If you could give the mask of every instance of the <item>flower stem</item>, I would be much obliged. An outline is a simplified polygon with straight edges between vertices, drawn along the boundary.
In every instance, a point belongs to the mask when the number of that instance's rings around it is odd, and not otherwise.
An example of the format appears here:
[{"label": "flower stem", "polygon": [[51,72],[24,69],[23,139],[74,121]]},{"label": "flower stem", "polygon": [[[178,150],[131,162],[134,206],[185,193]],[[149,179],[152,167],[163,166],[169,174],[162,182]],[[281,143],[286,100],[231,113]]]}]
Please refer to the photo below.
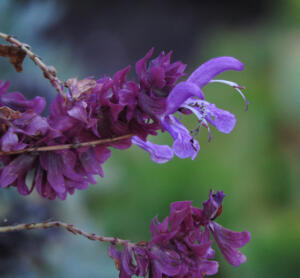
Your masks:
[{"label": "flower stem", "polygon": [[43,71],[45,78],[49,79],[49,80],[52,85],[57,91],[57,92],[65,98],[66,98],[66,95],[62,88],[63,88],[64,84],[61,80],[56,77],[56,71],[54,67],[52,66],[48,66],[44,63],[42,61],[40,57],[39,57],[34,53],[30,50],[30,46],[26,44],[21,42],[14,37],[0,32],[0,38],[1,38],[18,47],[23,50],[38,67]]},{"label": "flower stem", "polygon": [[96,145],[105,144],[121,141],[122,140],[131,138],[135,134],[128,134],[126,135],[125,135],[113,138],[103,139],[85,142],[79,143],[69,144],[57,145],[47,146],[28,148],[24,149],[15,151],[6,152],[0,151],[0,156],[5,155],[12,155],[24,153],[35,152],[52,151],[70,149],[74,149],[91,146],[91,147],[95,147]]},{"label": "flower stem", "polygon": [[26,230],[39,229],[44,229],[61,227],[72,233],[76,235],[80,235],[90,240],[97,241],[106,242],[119,245],[124,245],[126,241],[126,240],[121,239],[114,237],[106,237],[94,234],[95,233],[88,233],[74,226],[73,225],[58,221],[50,221],[52,222],[47,222],[26,224],[22,224],[10,226],[4,226],[0,227],[0,233],[4,233],[18,231]]}]

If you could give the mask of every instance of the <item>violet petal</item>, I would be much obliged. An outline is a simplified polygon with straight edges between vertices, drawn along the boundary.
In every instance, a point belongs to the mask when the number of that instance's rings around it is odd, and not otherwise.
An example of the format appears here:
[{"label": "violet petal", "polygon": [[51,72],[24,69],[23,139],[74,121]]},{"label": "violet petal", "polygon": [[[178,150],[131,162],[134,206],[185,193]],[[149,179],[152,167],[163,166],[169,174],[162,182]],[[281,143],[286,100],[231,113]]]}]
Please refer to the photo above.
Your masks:
[{"label": "violet petal", "polygon": [[152,160],[153,161],[160,164],[165,163],[172,159],[173,157],[173,152],[171,148],[169,146],[165,145],[159,145],[146,141],[141,140],[139,137],[135,136],[133,137],[132,138],[132,143],[135,144],[149,153]]},{"label": "violet petal", "polygon": [[238,266],[243,263],[247,260],[245,255],[240,252],[237,248],[242,247],[250,241],[250,233],[247,231],[239,232],[235,232],[225,228],[214,222],[210,222],[210,228],[212,232],[217,244],[225,258],[230,264],[234,266]]},{"label": "violet petal", "polygon": [[209,104],[207,107],[208,113],[209,115],[214,117],[214,120],[210,119],[207,119],[209,123],[210,123],[216,127],[219,131],[227,134],[231,132],[233,130],[236,123],[236,119],[234,115],[228,111],[217,108],[214,104]]},{"label": "violet petal", "polygon": [[171,115],[162,120],[162,123],[165,129],[170,133],[174,140],[174,142],[172,148],[175,154],[180,158],[184,159],[190,157],[193,159],[196,157],[200,149],[200,147],[197,141],[193,139],[189,132],[185,126],[181,124],[177,118]]},{"label": "violet petal", "polygon": [[217,75],[225,71],[230,70],[234,70],[239,71],[243,70],[244,67],[242,63],[238,60],[232,57],[224,56],[222,57],[214,58],[210,60],[203,64],[194,71],[187,80],[189,82],[195,83],[197,85],[201,88],[207,84],[208,83]]},{"label": "violet petal", "polygon": [[199,272],[204,278],[207,274],[209,276],[211,275],[215,275],[218,271],[219,263],[215,261],[211,261],[205,260],[206,261],[202,261],[199,265]]},{"label": "violet petal", "polygon": [[58,155],[53,152],[47,152],[47,179],[52,188],[58,193],[63,193],[66,191],[63,174],[63,167],[61,159]]},{"label": "violet petal", "polygon": [[193,96],[197,97],[202,99],[204,97],[202,92],[200,88],[196,85],[190,82],[181,82],[175,86],[172,90],[167,98],[167,106],[164,115],[174,114],[187,99]]}]

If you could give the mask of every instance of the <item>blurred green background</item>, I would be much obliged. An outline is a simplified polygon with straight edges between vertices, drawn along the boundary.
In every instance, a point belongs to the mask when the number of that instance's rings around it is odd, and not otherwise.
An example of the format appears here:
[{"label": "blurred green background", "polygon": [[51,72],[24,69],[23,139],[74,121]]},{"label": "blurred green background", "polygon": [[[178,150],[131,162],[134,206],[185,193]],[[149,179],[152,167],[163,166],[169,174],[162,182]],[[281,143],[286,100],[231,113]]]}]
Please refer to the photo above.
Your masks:
[{"label": "blurred green background", "polygon": [[[220,266],[218,277],[226,278],[243,277],[298,277],[300,256],[300,224],[299,217],[300,201],[300,91],[300,0],[272,1],[227,1],[223,3],[203,1],[113,1],[109,3],[100,1],[18,1],[0,0],[0,31],[15,35],[21,40],[31,45],[34,51],[44,59],[46,63],[55,65],[61,78],[110,75],[129,64],[133,65],[140,58],[154,45],[158,55],[161,50],[174,50],[173,58],[188,64],[187,72],[191,73],[196,67],[212,57],[228,55],[241,59],[245,66],[245,71],[223,73],[222,79],[232,80],[246,87],[245,93],[251,103],[248,112],[244,112],[244,102],[232,88],[219,84],[211,84],[205,87],[206,99],[234,113],[238,121],[232,134],[225,135],[213,130],[213,140],[207,144],[208,135],[204,128],[199,136],[201,147],[200,153],[194,161],[175,159],[165,165],[157,165],[151,161],[146,153],[136,147],[126,151],[113,150],[111,159],[104,165],[105,177],[82,193],[78,191],[64,202],[43,200],[35,194],[23,198],[13,188],[0,191],[0,225],[51,220],[65,221],[95,233],[129,239],[136,241],[150,239],[149,226],[152,218],[156,215],[161,219],[169,214],[169,203],[179,200],[193,200],[195,206],[200,206],[207,197],[210,189],[224,190],[227,195],[224,202],[223,213],[217,222],[236,231],[247,230],[251,232],[252,240],[242,251],[247,255],[248,262],[238,268],[231,267],[216,251]],[[89,241],[61,230],[23,232],[0,236],[0,276],[5,278],[62,277],[118,277],[113,263],[107,256],[107,245]],[[19,90],[29,97],[41,95],[53,100],[56,93],[29,59],[25,60],[23,73],[17,74],[4,58],[0,58],[0,79],[11,80],[11,90]],[[167,134],[163,134],[154,140],[160,143],[171,143]],[[195,122],[185,122],[190,127],[195,126]]]}]

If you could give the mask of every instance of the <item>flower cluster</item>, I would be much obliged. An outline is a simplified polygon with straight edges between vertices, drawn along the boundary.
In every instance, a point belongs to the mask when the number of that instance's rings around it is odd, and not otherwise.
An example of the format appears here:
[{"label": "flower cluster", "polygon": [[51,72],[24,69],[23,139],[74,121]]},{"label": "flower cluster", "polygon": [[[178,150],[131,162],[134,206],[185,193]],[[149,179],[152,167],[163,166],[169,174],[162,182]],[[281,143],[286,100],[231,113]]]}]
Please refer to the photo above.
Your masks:
[{"label": "flower cluster", "polygon": [[134,275],[152,278],[175,277],[188,278],[200,278],[206,275],[215,275],[218,271],[218,262],[212,260],[215,253],[211,246],[212,242],[209,235],[212,235],[225,258],[231,265],[238,266],[246,261],[246,257],[238,249],[248,243],[250,239],[250,235],[248,231],[238,232],[234,232],[225,228],[213,221],[216,218],[222,213],[222,202],[225,195],[222,191],[217,191],[214,195],[212,190],[208,200],[203,203],[203,209],[191,206],[191,201],[184,201],[172,203],[170,207],[170,216],[165,218],[160,224],[157,218],[154,218],[150,227],[152,238],[148,243],[144,242],[136,244],[126,242],[123,252],[119,250],[112,244],[109,250],[109,255],[114,259],[116,266],[120,271],[119,278],[129,278]]},{"label": "flower cluster", "polygon": [[[127,80],[126,75],[130,66],[116,73],[113,78],[107,77],[98,80],[87,78],[83,80],[69,79],[65,85],[68,89],[63,95],[58,95],[51,105],[48,118],[40,115],[45,105],[45,99],[36,96],[33,100],[26,100],[24,96],[17,92],[7,93],[8,83],[0,82],[0,148],[1,154],[0,187],[16,186],[21,194],[27,195],[35,188],[41,196],[52,200],[57,197],[63,200],[77,189],[81,190],[87,188],[89,183],[96,183],[94,175],[103,176],[102,164],[110,157],[110,147],[127,150],[133,143],[148,152],[155,163],[166,163],[175,155],[181,158],[195,158],[200,148],[195,136],[201,125],[208,128],[210,134],[209,124],[215,126],[220,132],[227,133],[231,132],[236,122],[234,115],[218,108],[204,99],[202,89],[208,82],[219,82],[227,84],[235,88],[247,102],[238,85],[232,82],[212,79],[223,71],[244,69],[242,63],[231,57],[221,57],[210,60],[195,70],[186,81],[177,83],[178,79],[184,75],[185,65],[180,62],[170,63],[171,53],[166,54],[162,52],[158,57],[148,62],[153,52],[152,48],[143,59],[137,62],[136,67],[138,82]],[[174,140],[173,146],[159,145],[147,141],[148,135],[157,135],[158,131],[168,131]],[[191,133],[174,114],[178,113],[186,115],[195,114],[200,125]],[[122,140],[97,144],[83,145],[82,143],[115,138],[122,136]],[[31,187],[26,184],[26,179],[29,174],[33,175]],[[50,151],[40,151],[40,147],[49,147]],[[68,144],[70,148],[54,148]],[[37,151],[28,152],[30,148]]]}]

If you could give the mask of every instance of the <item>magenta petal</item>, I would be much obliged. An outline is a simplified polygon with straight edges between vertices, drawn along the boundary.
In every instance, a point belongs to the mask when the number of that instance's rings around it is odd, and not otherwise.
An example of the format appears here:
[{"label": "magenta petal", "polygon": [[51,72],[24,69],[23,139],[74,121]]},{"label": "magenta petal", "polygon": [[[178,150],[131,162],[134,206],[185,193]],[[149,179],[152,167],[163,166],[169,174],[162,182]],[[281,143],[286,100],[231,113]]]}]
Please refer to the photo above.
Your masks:
[{"label": "magenta petal", "polygon": [[189,98],[193,96],[203,99],[203,93],[200,88],[196,85],[190,82],[181,82],[175,86],[170,93],[167,99],[167,106],[164,115],[167,115],[175,113],[182,104]]},{"label": "magenta petal", "polygon": [[75,166],[77,162],[77,158],[76,154],[73,151],[67,150],[61,154],[62,161],[64,165],[63,170],[63,175],[68,178],[75,181],[83,181],[84,179],[84,177],[78,173],[75,169]]},{"label": "magenta petal", "polygon": [[175,230],[182,222],[190,212],[191,205],[192,201],[182,201],[178,202],[175,202],[170,205],[170,222],[171,230]]},{"label": "magenta petal", "polygon": [[43,117],[41,117],[38,115],[37,115],[33,117],[28,125],[25,130],[26,134],[31,135],[43,135],[48,131],[49,127],[47,120]]},{"label": "magenta petal", "polygon": [[119,92],[118,97],[119,95],[119,104],[124,105],[129,105],[134,107],[137,101],[136,98],[136,92],[133,90],[125,89],[121,89]]},{"label": "magenta petal", "polygon": [[168,217],[164,217],[166,218],[160,223],[158,220],[157,216],[152,219],[152,222],[150,226],[150,231],[153,237],[161,233],[166,233],[168,231],[168,227],[169,219]]},{"label": "magenta petal", "polygon": [[149,114],[150,115],[157,116],[165,114],[166,108],[166,99],[164,98],[157,97],[153,96],[151,97],[148,95],[144,93],[140,93],[138,97],[138,103],[143,110],[145,112]]},{"label": "magenta petal", "polygon": [[23,175],[18,177],[17,182],[17,186],[18,192],[22,195],[28,195],[30,192],[26,184],[26,174],[28,173],[26,173]]},{"label": "magenta petal", "polygon": [[110,157],[111,153],[111,151],[106,147],[99,145],[95,147],[94,148],[94,152],[95,156],[99,162],[99,163],[103,163]]},{"label": "magenta petal", "polygon": [[217,75],[225,71],[230,70],[241,71],[244,67],[242,63],[238,60],[232,57],[225,56],[223,57],[213,58],[200,66],[191,74],[187,81],[190,82],[194,83],[200,87],[201,88],[205,85]]},{"label": "magenta petal", "polygon": [[42,197],[47,197],[44,194],[43,188],[44,172],[41,167],[42,166],[38,165],[35,173],[34,182],[35,187],[38,192]]},{"label": "magenta petal", "polygon": [[6,187],[11,184],[20,176],[21,176],[25,173],[31,169],[32,165],[35,160],[35,156],[27,155],[24,154],[19,156],[12,161],[6,166],[4,168],[2,171],[0,179],[0,187]]},{"label": "magenta petal", "polygon": [[[203,231],[200,233],[198,233],[197,238],[200,245],[204,244],[208,242],[211,242],[210,237],[210,231],[208,226],[205,226],[204,231]],[[207,259],[211,259],[214,258],[215,254],[215,250],[210,247],[207,251],[206,256]]]},{"label": "magenta petal", "polygon": [[156,269],[157,267],[158,271],[164,274],[172,277],[178,274],[180,270],[181,266],[180,256],[174,250],[170,249],[161,249],[163,248],[157,246],[153,246],[151,249],[151,254],[155,259],[153,263]]},{"label": "magenta petal", "polygon": [[237,248],[242,247],[250,241],[250,233],[247,231],[239,232],[235,232],[225,228],[215,222],[211,222],[210,227],[217,244],[225,258],[228,262],[234,266],[238,266],[243,263],[247,260],[245,255],[240,252]]},{"label": "magenta petal", "polygon": [[118,260],[121,259],[121,251],[118,250],[115,246],[116,245],[110,245],[108,252],[109,256],[114,259]]},{"label": "magenta petal", "polygon": [[80,189],[78,190],[83,190],[88,188],[89,184],[87,181],[87,180],[78,181],[66,180],[65,182],[67,187],[68,187],[68,189],[73,188]]},{"label": "magenta petal", "polygon": [[145,77],[146,72],[147,60],[152,56],[154,49],[155,48],[151,48],[149,52],[141,59],[136,63],[136,71],[139,77],[139,79],[144,80],[146,76]]},{"label": "magenta petal", "polygon": [[29,109],[33,109],[35,113],[40,114],[44,109],[46,105],[46,102],[44,98],[38,96],[31,100],[26,100],[26,99],[21,93],[17,92],[13,92],[1,96],[0,99],[4,104],[15,110],[22,111],[20,112],[24,112]]},{"label": "magenta petal", "polygon": [[1,150],[5,152],[9,152],[10,151],[15,150],[16,144],[17,146],[19,139],[18,141],[18,136],[14,133],[12,128],[9,128],[5,134],[2,137],[0,141],[1,146]]},{"label": "magenta petal", "polygon": [[160,164],[163,163],[167,162],[173,158],[173,152],[171,148],[169,146],[165,145],[159,145],[146,141],[141,140],[139,137],[135,136],[133,137],[132,138],[132,143],[135,144],[149,153],[151,157],[152,161],[153,161]]},{"label": "magenta petal", "polygon": [[101,165],[101,161],[98,160],[95,154],[95,153],[94,149],[90,148],[89,149],[80,155],[80,160],[83,167],[87,174],[91,174],[93,175],[97,174],[103,177],[103,171]]},{"label": "magenta petal", "polygon": [[47,179],[53,189],[58,193],[63,193],[66,191],[63,174],[63,168],[64,166],[62,164],[61,159],[58,155],[53,152],[48,152],[47,155]]},{"label": "magenta petal", "polygon": [[143,248],[138,247],[134,247],[134,257],[136,261],[137,266],[135,275],[141,276],[145,277],[148,271],[149,265],[149,259],[147,251]]},{"label": "magenta petal", "polygon": [[200,244],[189,245],[189,246],[193,252],[193,253],[199,257],[207,257],[207,256],[212,248],[211,247],[212,241],[207,241],[207,242]]},{"label": "magenta petal", "polygon": [[153,86],[160,89],[164,87],[166,83],[165,78],[165,72],[163,68],[159,66],[154,66],[150,68],[150,73],[149,71],[150,76],[150,80],[149,80]]},{"label": "magenta petal", "polygon": [[88,117],[86,109],[87,105],[84,101],[77,101],[75,104],[71,109],[67,111],[68,115],[84,123],[87,123],[87,117]]},{"label": "magenta petal", "polygon": [[[121,256],[121,262],[122,266],[121,269],[125,271],[128,276],[130,277],[135,274],[134,270],[134,266],[132,260],[132,248],[126,241],[124,248],[124,249]],[[126,277],[125,275],[124,277]]]},{"label": "magenta petal", "polygon": [[114,84],[121,87],[122,85],[126,80],[126,76],[131,67],[129,66],[127,66],[127,67],[119,71],[115,74],[113,78]]},{"label": "magenta petal", "polygon": [[211,261],[205,260],[206,261],[202,261],[199,265],[199,273],[204,276],[209,275],[207,276],[214,275],[218,272],[219,263],[215,261]]}]

